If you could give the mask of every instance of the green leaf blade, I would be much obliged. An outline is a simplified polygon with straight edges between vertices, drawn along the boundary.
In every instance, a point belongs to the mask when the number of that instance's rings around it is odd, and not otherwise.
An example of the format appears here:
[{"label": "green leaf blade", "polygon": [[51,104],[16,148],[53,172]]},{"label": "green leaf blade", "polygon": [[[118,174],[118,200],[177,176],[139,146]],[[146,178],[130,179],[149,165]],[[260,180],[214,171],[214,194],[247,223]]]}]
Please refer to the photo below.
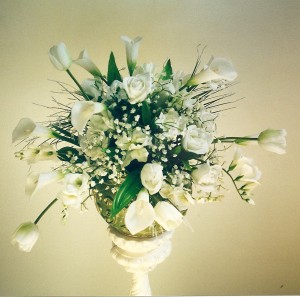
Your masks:
[{"label": "green leaf blade", "polygon": [[160,79],[164,80],[168,80],[172,78],[173,72],[170,59],[169,58],[165,65],[161,74]]},{"label": "green leaf blade", "polygon": [[122,79],[119,71],[116,64],[115,59],[113,52],[111,52],[108,65],[107,83],[109,86],[111,85],[113,81],[117,80],[122,82]]},{"label": "green leaf blade", "polygon": [[133,171],[129,173],[125,180],[121,185],[118,191],[115,196],[112,207],[111,212],[111,218],[112,218],[118,214],[123,208],[127,207],[130,203],[137,195],[142,188],[143,187],[141,181],[140,175],[141,169],[138,169]]},{"label": "green leaf blade", "polygon": [[151,124],[152,116],[149,103],[148,103],[145,101],[143,101],[141,109],[142,119],[144,125],[147,126],[145,125],[149,125]]}]

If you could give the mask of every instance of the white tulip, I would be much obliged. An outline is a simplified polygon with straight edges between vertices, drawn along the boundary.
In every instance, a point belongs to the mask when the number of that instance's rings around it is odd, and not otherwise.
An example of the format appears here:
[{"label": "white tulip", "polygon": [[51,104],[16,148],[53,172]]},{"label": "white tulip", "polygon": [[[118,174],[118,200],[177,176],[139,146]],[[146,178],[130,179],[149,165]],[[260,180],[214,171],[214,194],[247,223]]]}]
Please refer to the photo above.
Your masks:
[{"label": "white tulip", "polygon": [[132,235],[142,231],[153,224],[155,217],[155,213],[153,207],[149,201],[149,195],[146,189],[142,189],[139,193],[137,197],[136,201],[132,202],[128,208],[126,212],[125,219],[125,225]]},{"label": "white tulip", "polygon": [[59,70],[65,71],[69,69],[72,63],[72,59],[64,43],[61,42],[61,43],[50,48],[49,52],[49,56],[50,60],[55,67]]},{"label": "white tulip", "polygon": [[189,86],[199,85],[199,84],[207,82],[214,80],[222,80],[233,81],[237,76],[237,74],[231,62],[224,58],[212,58],[212,59],[206,67],[202,69],[199,73],[189,79],[186,85]]},{"label": "white tulip", "polygon": [[145,100],[147,96],[151,91],[151,84],[152,86],[150,75],[149,73],[145,73],[147,74],[142,74],[131,77],[125,77],[123,80],[123,86],[127,94],[129,99],[128,98],[129,103],[134,104],[136,104]]},{"label": "white tulip", "polygon": [[105,110],[106,106],[103,104],[98,102],[88,101],[77,101],[73,106],[71,112],[71,122],[73,126],[78,132],[80,134],[82,134],[84,129],[86,125],[90,119],[94,114],[99,113]]},{"label": "white tulip", "polygon": [[183,215],[173,206],[169,203],[164,201],[159,201],[154,208],[155,214],[155,221],[160,225],[167,231],[170,231],[176,228],[182,223]]},{"label": "white tulip", "polygon": [[268,151],[273,152],[278,154],[282,154],[286,153],[286,137],[287,133],[286,130],[282,129],[278,130],[268,129],[259,134],[258,139],[258,144],[264,149]]},{"label": "white tulip", "polygon": [[26,252],[30,252],[33,247],[38,239],[39,235],[39,231],[37,225],[31,222],[27,222],[20,225],[15,232],[12,237],[11,243],[13,244],[17,244],[20,250]]},{"label": "white tulip", "polygon": [[148,163],[143,166],[143,167],[141,171],[141,181],[143,185],[149,192],[152,195],[158,192],[161,188],[163,181],[163,168],[160,164],[152,163]]},{"label": "white tulip", "polygon": [[213,140],[213,137],[211,133],[207,132],[201,128],[199,128],[195,125],[192,125],[187,127],[187,128],[184,132],[182,140],[182,145],[184,149],[184,150],[198,154],[204,154],[208,152],[211,144]]},{"label": "white tulip", "polygon": [[35,123],[35,122],[28,118],[22,118],[19,122],[15,128],[12,133],[12,142],[14,143],[15,141],[24,139],[28,137],[39,137],[54,138],[53,132],[48,128],[41,125]]},{"label": "white tulip", "polygon": [[133,72],[137,62],[138,52],[140,44],[142,39],[141,37],[137,37],[133,39],[131,39],[127,36],[121,36],[121,38],[125,43],[126,51],[127,63],[130,75],[132,75]]},{"label": "white tulip", "polygon": [[34,171],[29,173],[26,179],[25,190],[25,194],[30,197],[31,197],[39,190],[45,186],[54,182],[58,181],[63,178],[63,174],[59,171],[54,171],[42,173],[34,172]]},{"label": "white tulip", "polygon": [[77,60],[74,60],[74,63],[80,66],[96,77],[101,77],[102,75],[100,71],[94,63],[90,59],[86,50],[83,50],[80,54]]},{"label": "white tulip", "polygon": [[203,163],[205,164],[198,165],[196,169],[192,171],[191,175],[193,179],[193,182],[196,184],[197,188],[205,192],[212,192],[216,189],[222,168],[220,165],[215,165],[209,166],[211,165],[207,163]]}]

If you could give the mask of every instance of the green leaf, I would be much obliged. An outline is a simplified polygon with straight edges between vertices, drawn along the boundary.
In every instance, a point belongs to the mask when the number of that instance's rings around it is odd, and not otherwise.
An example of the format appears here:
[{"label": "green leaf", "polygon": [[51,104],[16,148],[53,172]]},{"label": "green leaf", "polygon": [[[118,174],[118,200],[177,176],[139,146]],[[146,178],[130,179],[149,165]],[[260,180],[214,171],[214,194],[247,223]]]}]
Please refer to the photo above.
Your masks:
[{"label": "green leaf", "polygon": [[193,169],[189,163],[188,161],[183,161],[185,160],[182,161],[184,165],[184,169],[188,171],[192,171]]},{"label": "green leaf", "polygon": [[119,71],[116,64],[115,59],[113,52],[111,52],[108,65],[107,83],[110,86],[114,80],[122,81],[122,79]]},{"label": "green leaf", "polygon": [[141,109],[142,117],[143,124],[146,126],[146,125],[150,125],[151,124],[152,116],[150,108],[149,103],[148,103],[145,101],[143,101]]},{"label": "green leaf", "polygon": [[137,195],[142,188],[143,187],[141,182],[140,175],[141,169],[139,169],[129,173],[125,180],[121,185],[118,191],[115,196],[112,207],[111,212],[111,218],[112,218],[117,214],[124,208],[128,206],[130,203]]},{"label": "green leaf", "polygon": [[173,155],[177,155],[181,152],[182,148],[181,146],[179,146],[175,147],[174,150],[173,148],[171,152]]},{"label": "green leaf", "polygon": [[77,157],[77,160],[74,162],[77,163],[81,163],[85,161],[85,158],[81,155],[79,155],[79,151],[72,147],[63,147],[57,151],[57,155],[59,159],[66,162],[70,162],[72,158]]},{"label": "green leaf", "polygon": [[173,73],[170,59],[168,59],[168,60],[164,66],[163,70],[161,74],[160,79],[164,80],[168,80],[172,78]]}]

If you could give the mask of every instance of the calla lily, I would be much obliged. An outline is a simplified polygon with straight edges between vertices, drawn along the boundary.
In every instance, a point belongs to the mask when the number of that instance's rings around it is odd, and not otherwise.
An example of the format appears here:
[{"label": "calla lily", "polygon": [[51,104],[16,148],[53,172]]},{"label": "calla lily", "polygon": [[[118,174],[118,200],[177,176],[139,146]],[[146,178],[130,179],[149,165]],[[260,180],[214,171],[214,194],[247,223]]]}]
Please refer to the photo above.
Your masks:
[{"label": "calla lily", "polygon": [[106,109],[106,106],[103,104],[98,102],[88,101],[79,101],[74,104],[74,105],[71,112],[71,122],[73,126],[78,132],[81,135],[87,123],[94,114],[99,113]]},{"label": "calla lily", "polygon": [[12,142],[14,143],[15,141],[24,139],[31,136],[53,138],[55,137],[50,129],[41,125],[35,123],[35,122],[28,118],[22,118],[17,125],[13,131],[12,136]]},{"label": "calla lily", "polygon": [[57,157],[57,153],[53,145],[47,144],[49,143],[44,143],[37,147],[31,146],[28,147],[28,149],[20,152],[18,154],[21,160],[27,160],[28,164],[32,164],[37,162],[40,161],[47,161],[51,160],[55,161],[59,160]]},{"label": "calla lily", "polygon": [[102,75],[100,71],[91,59],[90,59],[88,54],[86,50],[83,50],[80,54],[77,60],[74,60],[74,63],[80,66],[86,70],[94,76],[99,77],[103,76]]},{"label": "calla lily", "polygon": [[128,208],[125,217],[125,225],[132,235],[134,235],[152,225],[154,221],[155,215],[154,210],[152,206],[149,202],[149,195],[146,189],[142,189],[139,193],[137,197],[136,201],[132,202]]},{"label": "calla lily", "polygon": [[42,173],[34,172],[34,171],[29,173],[26,180],[25,189],[25,194],[30,197],[31,197],[39,190],[43,187],[54,182],[58,181],[63,178],[63,174],[59,171],[54,171]]},{"label": "calla lily", "polygon": [[169,203],[164,201],[159,201],[154,208],[155,214],[155,221],[160,225],[167,231],[168,231],[172,230],[176,228],[182,223],[183,215],[173,206]]},{"label": "calla lily", "polygon": [[65,71],[69,69],[72,63],[72,59],[64,43],[60,43],[50,48],[49,52],[49,56],[50,60],[57,70]]},{"label": "calla lily", "polygon": [[30,252],[33,247],[38,239],[39,235],[39,231],[37,225],[31,222],[27,222],[20,225],[15,232],[12,237],[11,243],[13,244],[17,244],[20,250],[26,252]]},{"label": "calla lily", "polygon": [[285,138],[287,134],[286,130],[282,129],[278,130],[268,129],[259,134],[258,139],[258,144],[264,149],[268,151],[273,152],[278,154],[282,154],[286,153],[286,138]]},{"label": "calla lily", "polygon": [[81,86],[85,93],[90,96],[93,97],[93,101],[97,101],[98,98],[101,94],[101,88],[102,88],[101,84],[98,80],[92,79],[85,79],[81,84]]},{"label": "calla lily", "polygon": [[130,75],[132,75],[136,65],[137,61],[139,47],[142,39],[141,37],[137,37],[133,39],[132,39],[127,36],[121,36],[121,39],[125,42],[126,50],[127,63]]},{"label": "calla lily", "polygon": [[199,85],[199,84],[207,82],[214,80],[221,80],[223,79],[229,81],[233,81],[237,76],[237,74],[231,62],[224,58],[212,58],[209,64],[204,68],[197,74],[189,79],[186,85],[189,86]]}]

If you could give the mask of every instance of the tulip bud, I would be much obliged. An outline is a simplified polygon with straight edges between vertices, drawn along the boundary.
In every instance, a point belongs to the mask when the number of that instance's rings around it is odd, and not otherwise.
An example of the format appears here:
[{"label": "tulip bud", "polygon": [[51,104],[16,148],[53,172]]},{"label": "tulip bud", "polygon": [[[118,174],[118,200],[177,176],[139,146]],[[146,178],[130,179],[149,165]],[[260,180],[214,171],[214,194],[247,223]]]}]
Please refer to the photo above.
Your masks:
[{"label": "tulip bud", "polygon": [[283,154],[286,153],[286,138],[285,138],[287,134],[286,130],[282,129],[278,130],[268,129],[259,134],[258,138],[258,142],[261,147],[266,150],[272,152],[279,154]]},{"label": "tulip bud", "polygon": [[17,229],[14,234],[11,241],[12,244],[17,244],[20,250],[26,252],[30,252],[37,240],[38,240],[39,234],[38,226],[35,224],[31,222],[28,222],[21,224]]},{"label": "tulip bud", "polygon": [[49,52],[49,56],[50,60],[55,67],[56,69],[60,70],[65,71],[69,69],[72,63],[72,59],[64,43],[61,42],[61,43],[50,48]]}]

